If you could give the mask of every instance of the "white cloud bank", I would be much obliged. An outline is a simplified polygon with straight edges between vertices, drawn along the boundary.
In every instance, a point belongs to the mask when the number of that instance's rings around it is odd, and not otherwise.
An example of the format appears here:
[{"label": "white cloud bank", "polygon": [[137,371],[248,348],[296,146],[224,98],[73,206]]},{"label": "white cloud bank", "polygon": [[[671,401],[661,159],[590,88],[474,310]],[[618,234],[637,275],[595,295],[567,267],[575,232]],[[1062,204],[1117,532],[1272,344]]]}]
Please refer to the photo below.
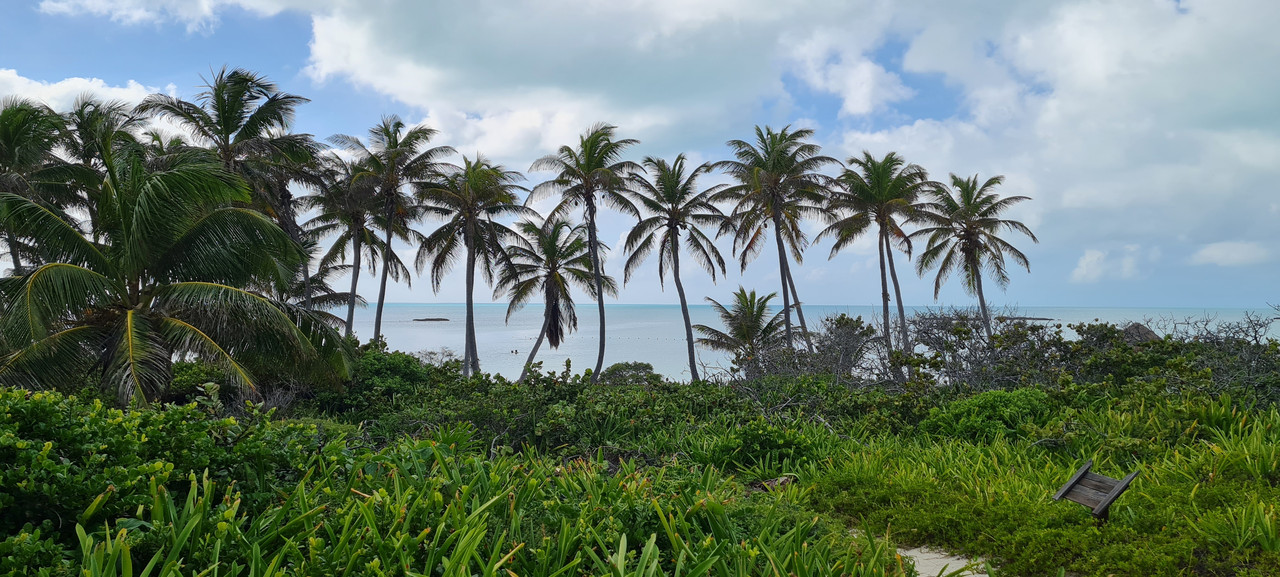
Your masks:
[{"label": "white cloud bank", "polygon": [[[1160,247],[1176,256],[1167,267],[1211,262],[1242,267],[1266,265],[1268,245],[1280,243],[1273,189],[1280,175],[1280,116],[1275,115],[1275,95],[1280,93],[1280,37],[1272,30],[1280,18],[1280,2],[1266,0],[1061,0],[1050,2],[990,0],[979,10],[969,3],[940,0],[704,0],[532,0],[501,5],[400,0],[43,0],[40,8],[51,13],[89,13],[131,23],[177,22],[193,30],[217,26],[219,12],[232,8],[267,15],[290,9],[310,14],[313,34],[308,72],[316,82],[346,81],[404,102],[462,151],[480,151],[517,167],[573,138],[589,123],[605,119],[644,141],[644,152],[703,151],[748,132],[762,117],[779,124],[810,114],[788,89],[790,83],[839,99],[837,118],[817,118],[829,154],[897,151],[936,174],[1006,174],[1003,193],[1034,196],[1009,215],[1033,226],[1044,244],[1026,247],[1038,274],[1085,284],[1130,281],[1158,273],[1145,249],[1133,254],[1126,246]],[[954,91],[955,108],[914,119],[892,111],[922,95],[912,82],[923,74]],[[1046,262],[1040,259],[1045,246],[1077,246],[1086,251]],[[888,42],[906,48],[899,56],[879,54]],[[1254,238],[1250,246],[1222,242],[1223,238]],[[922,282],[918,301],[932,296]]]},{"label": "white cloud bank", "polygon": [[1226,241],[1209,244],[1196,251],[1191,257],[1189,263],[1196,265],[1215,265],[1229,267],[1247,266],[1266,262],[1270,256],[1270,251],[1258,242]]},{"label": "white cloud bank", "polygon": [[[100,79],[94,78],[69,78],[54,82],[38,81],[21,76],[16,70],[0,68],[0,96],[15,96],[30,99],[47,105],[55,110],[69,110],[79,96],[90,94],[104,100],[117,100],[129,103],[139,103],[146,95],[163,91],[159,88],[145,86],[131,80],[125,86],[113,86]],[[171,85],[162,90],[166,92],[172,92],[175,88]]]}]

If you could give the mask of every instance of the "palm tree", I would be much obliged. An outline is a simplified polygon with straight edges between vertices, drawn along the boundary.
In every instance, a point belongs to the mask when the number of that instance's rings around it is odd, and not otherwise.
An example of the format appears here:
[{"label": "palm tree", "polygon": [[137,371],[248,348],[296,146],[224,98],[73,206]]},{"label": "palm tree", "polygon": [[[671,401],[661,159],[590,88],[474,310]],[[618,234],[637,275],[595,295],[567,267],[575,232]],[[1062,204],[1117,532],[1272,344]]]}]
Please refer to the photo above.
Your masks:
[{"label": "palm tree", "polygon": [[411,229],[411,224],[418,219],[419,213],[412,198],[404,189],[405,184],[427,182],[438,175],[441,169],[440,158],[455,152],[452,147],[444,146],[425,148],[438,132],[434,129],[424,126],[407,127],[398,116],[390,115],[369,130],[370,147],[366,147],[358,138],[346,135],[334,135],[330,141],[356,155],[364,174],[374,179],[378,196],[381,201],[380,227],[384,234],[382,271],[376,310],[373,340],[381,339],[381,327],[388,278],[394,273],[398,281],[402,271],[407,282],[407,271],[393,265],[393,237],[400,236],[421,242],[422,236]]},{"label": "palm tree", "polygon": [[[173,120],[189,132],[197,145],[207,146],[217,156],[225,171],[239,175],[253,188],[255,206],[273,218],[300,245],[304,242],[302,230],[297,220],[296,202],[289,184],[305,179],[305,168],[320,148],[310,135],[288,133],[298,106],[310,100],[280,91],[276,85],[264,76],[242,69],[227,70],[224,66],[208,81],[193,102],[162,94],[149,95],[136,109],[140,113]],[[300,265],[304,284],[309,282],[310,260],[306,258]]]},{"label": "palm tree", "polygon": [[64,383],[90,369],[101,372],[104,384],[114,388],[122,402],[154,399],[167,385],[174,356],[195,354],[221,366],[232,381],[247,389],[255,383],[244,361],[287,362],[306,367],[325,360],[344,375],[350,359],[336,332],[328,331],[318,319],[240,287],[280,281],[280,272],[299,259],[297,246],[280,228],[259,212],[236,205],[250,200],[249,190],[237,176],[227,173],[207,152],[190,150],[157,158],[145,158],[146,147],[128,139],[111,137],[112,146],[101,149],[104,179],[93,197],[103,242],[95,242],[71,219],[20,195],[0,192],[0,225],[35,243],[45,264],[23,275],[0,280],[0,339],[7,349],[0,358],[0,384],[36,387]]},{"label": "palm tree", "polygon": [[173,120],[192,134],[198,145],[207,146],[215,153],[225,171],[240,175],[256,187],[265,161],[284,157],[300,163],[312,156],[316,146],[310,135],[288,133],[298,106],[310,101],[303,97],[281,92],[275,84],[262,75],[242,69],[227,70],[224,66],[204,86],[193,102],[162,94],[149,95],[137,108],[138,112]]},{"label": "palm tree", "polygon": [[439,183],[422,186],[416,195],[425,213],[445,219],[445,223],[425,238],[418,252],[415,266],[420,273],[430,260],[432,287],[438,292],[442,281],[461,251],[466,267],[466,319],[463,376],[470,376],[480,370],[476,340],[473,297],[477,260],[481,263],[481,271],[486,281],[492,285],[494,270],[505,255],[504,242],[517,236],[513,230],[494,219],[510,216],[536,216],[536,212],[521,205],[520,193],[528,190],[517,184],[525,178],[519,173],[491,163],[479,154],[474,161],[463,156],[463,164],[443,176]]},{"label": "palm tree", "polygon": [[710,200],[721,187],[714,187],[698,192],[697,180],[712,171],[712,166],[706,162],[686,173],[686,159],[682,153],[671,162],[647,156],[642,163],[648,169],[651,179],[639,173],[633,176],[632,196],[647,217],[640,220],[631,230],[626,241],[625,249],[630,255],[624,268],[624,282],[629,281],[630,276],[656,247],[659,255],[658,268],[660,283],[664,283],[666,270],[670,268],[680,301],[686,334],[691,380],[698,381],[693,332],[686,297],[680,276],[680,252],[681,230],[686,231],[685,245],[693,259],[715,279],[717,267],[723,275],[726,269],[725,262],[714,242],[704,234],[698,226],[721,226],[727,218]]},{"label": "palm tree", "polygon": [[495,298],[505,294],[509,300],[507,319],[540,294],[544,303],[543,324],[518,381],[523,381],[540,348],[544,338],[552,348],[558,348],[566,335],[577,328],[577,318],[571,290],[574,285],[593,297],[597,286],[612,294],[617,292],[617,283],[608,275],[596,275],[585,225],[572,226],[564,220],[548,219],[540,224],[526,219],[516,224],[516,230],[521,234],[507,248],[507,264],[502,269],[495,287]]},{"label": "palm tree", "polygon": [[911,236],[928,236],[927,246],[916,263],[917,272],[922,276],[928,270],[936,267],[935,300],[948,276],[958,269],[963,274],[965,290],[978,298],[987,338],[992,336],[991,324],[983,290],[982,270],[986,269],[1003,289],[1009,282],[1006,266],[1006,255],[1029,272],[1029,261],[1023,253],[998,235],[1001,231],[1020,232],[1038,244],[1038,240],[1027,226],[1018,221],[1000,218],[1006,211],[1015,205],[1031,198],[1024,196],[1001,197],[993,190],[1004,181],[1004,176],[995,176],[979,184],[978,175],[965,179],[951,173],[951,191],[942,183],[929,191],[929,201],[921,205],[916,217],[926,225]]},{"label": "palm tree", "polygon": [[[65,178],[64,163],[57,159],[54,152],[62,136],[63,124],[61,117],[47,107],[25,99],[6,98],[0,101],[0,192],[6,192],[44,203],[51,208],[57,210],[63,208],[49,198],[48,189],[52,181]],[[19,275],[24,270],[23,257],[35,254],[36,248],[23,243],[14,231],[0,228],[4,243],[0,247],[0,251],[6,252],[13,264],[13,275]]]},{"label": "palm tree", "polygon": [[133,107],[118,101],[100,101],[88,95],[78,98],[71,109],[63,115],[66,128],[59,147],[69,163],[75,167],[77,176],[73,180],[76,189],[83,200],[79,206],[88,216],[88,224],[95,242],[101,238],[97,212],[98,203],[91,198],[101,187],[106,175],[104,160],[112,155],[114,148],[132,146],[135,139],[134,135],[141,126],[143,118],[133,112]]},{"label": "palm tree", "polygon": [[818,171],[827,165],[839,163],[836,159],[820,155],[820,146],[805,141],[814,135],[811,129],[790,130],[789,126],[778,131],[757,125],[755,143],[732,139],[726,144],[734,151],[735,160],[716,162],[715,167],[725,171],[737,182],[714,196],[713,201],[727,201],[734,205],[723,232],[734,232],[734,253],[739,257],[742,270],[762,251],[767,239],[767,229],[772,226],[778,254],[780,280],[782,284],[783,314],[787,342],[794,342],[791,315],[794,302],[806,343],[812,348],[787,256],[788,249],[798,265],[808,242],[800,226],[804,218],[822,216],[821,206],[832,180]]},{"label": "palm tree", "polygon": [[597,300],[599,319],[599,345],[597,361],[591,379],[592,384],[597,383],[604,363],[606,336],[604,297],[604,275],[601,262],[597,223],[598,202],[602,202],[607,206],[638,217],[638,211],[624,194],[628,175],[641,169],[638,164],[620,159],[624,150],[639,142],[633,139],[615,139],[616,127],[608,124],[597,124],[590,127],[580,138],[577,149],[566,145],[561,147],[556,154],[543,157],[533,163],[531,171],[556,171],[555,177],[535,187],[527,202],[549,195],[558,193],[562,200],[551,213],[548,219],[562,219],[573,209],[581,207],[584,212],[595,290],[591,292]]},{"label": "palm tree", "polygon": [[834,191],[826,207],[830,225],[820,233],[819,237],[831,236],[836,239],[829,256],[833,257],[875,226],[877,233],[886,345],[889,350],[893,350],[889,306],[890,298],[888,274],[891,278],[900,322],[900,344],[904,350],[910,350],[904,307],[893,257],[893,246],[896,242],[910,259],[911,248],[910,239],[900,226],[913,214],[919,196],[936,184],[928,179],[927,172],[919,165],[905,163],[901,156],[891,151],[882,159],[877,159],[865,150],[862,156],[848,158],[849,165],[838,178],[842,190]]},{"label": "palm tree", "polygon": [[741,286],[733,295],[733,301],[728,308],[712,298],[706,297],[721,318],[725,331],[699,324],[692,327],[701,334],[698,343],[708,348],[734,354],[734,364],[740,367],[760,368],[761,354],[784,345],[790,346],[791,342],[785,330],[785,310],[770,315],[769,303],[778,293],[757,296],[754,290],[748,291]]},{"label": "palm tree", "polygon": [[[352,261],[348,269],[351,275],[346,304],[347,308],[345,334],[348,338],[352,336],[355,309],[359,298],[358,285],[363,257],[368,259],[369,272],[376,271],[378,257],[385,252],[386,246],[376,234],[377,221],[376,216],[380,208],[373,179],[360,177],[365,172],[357,165],[334,156],[326,156],[322,160],[315,193],[302,198],[302,205],[318,214],[302,225],[313,235],[319,238],[336,236],[328,251],[318,260],[321,271],[346,262],[348,250],[352,255]],[[393,253],[393,263],[400,263]]]}]

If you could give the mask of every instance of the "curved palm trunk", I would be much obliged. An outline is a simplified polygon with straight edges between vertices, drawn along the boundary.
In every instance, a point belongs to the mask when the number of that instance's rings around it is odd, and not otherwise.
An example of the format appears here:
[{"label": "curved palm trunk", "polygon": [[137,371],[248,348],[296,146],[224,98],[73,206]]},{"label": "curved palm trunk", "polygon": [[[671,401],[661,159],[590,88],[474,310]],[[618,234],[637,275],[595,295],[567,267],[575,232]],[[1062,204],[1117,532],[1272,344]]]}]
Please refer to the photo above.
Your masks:
[{"label": "curved palm trunk", "polygon": [[884,229],[881,229],[881,233],[879,233],[879,257],[881,257],[881,302],[884,308],[884,349],[891,354],[893,353],[893,330],[888,317],[888,276],[886,276],[886,266],[884,266],[884,249],[888,244],[884,238]]},{"label": "curved palm trunk", "polygon": [[886,240],[885,250],[887,254],[889,271],[893,287],[896,304],[900,322],[900,340],[899,344],[904,352],[910,352],[913,348],[910,342],[907,326],[907,321],[895,267],[891,244]]},{"label": "curved palm trunk", "polygon": [[787,281],[791,294],[796,302],[795,306],[802,334],[805,339],[807,347],[810,353],[814,353],[815,349],[804,317],[800,299],[799,299],[793,277],[788,269]]},{"label": "curved palm trunk", "polygon": [[544,322],[537,338],[523,368],[520,376],[516,382],[519,383],[525,379],[545,337],[549,328],[550,322],[550,306],[548,306],[544,312]]},{"label": "curved palm trunk", "polygon": [[16,276],[21,274],[22,264],[18,250],[17,242],[12,233],[6,234],[9,253],[14,265],[14,269],[13,274]]},{"label": "curved palm trunk", "polygon": [[606,345],[606,331],[604,298],[601,265],[598,250],[598,240],[596,224],[596,209],[593,199],[588,199],[586,205],[589,251],[592,264],[592,271],[596,294],[599,318],[599,345],[597,361],[591,379],[592,385],[597,384],[603,367]]},{"label": "curved palm trunk", "polygon": [[348,300],[345,337],[350,338],[353,331],[354,311],[356,306],[357,292],[357,287],[359,278],[361,261],[361,234],[355,234],[353,240],[354,251],[351,284]]},{"label": "curved palm trunk", "polygon": [[379,294],[377,303],[373,339],[378,340],[381,336],[381,327],[385,301],[385,296],[390,267],[389,265],[393,249],[392,246],[393,228],[392,221],[392,208],[389,201],[386,208],[386,234]]},{"label": "curved palm trunk", "polygon": [[985,331],[987,338],[989,344],[993,335],[990,317],[984,295],[981,275],[979,265],[971,260],[969,265],[974,272],[975,280],[975,286]]},{"label": "curved palm trunk", "polygon": [[475,271],[475,258],[473,244],[469,238],[464,242],[467,262],[466,277],[466,317],[463,376],[470,376],[478,372],[479,368],[478,354],[476,344],[473,295]]},{"label": "curved palm trunk", "polygon": [[693,335],[691,325],[691,321],[684,289],[680,277],[679,250],[678,240],[679,236],[678,229],[674,229],[672,233],[671,241],[673,278],[680,301],[686,335],[691,382],[700,380],[696,365],[696,359]]},{"label": "curved palm trunk", "polygon": [[[280,208],[280,213],[279,217],[282,227],[299,246],[303,248],[303,232],[297,221],[294,207],[293,196],[289,190],[287,182],[276,182],[280,190],[278,201]],[[310,268],[311,254],[304,249],[302,266],[303,296],[305,310],[312,310],[312,297]]]},{"label": "curved palm trunk", "polygon": [[774,225],[776,246],[777,246],[783,300],[786,341],[788,347],[794,346],[793,331],[791,319],[791,298],[788,284],[789,272],[789,265],[781,235],[781,223],[779,218],[775,215],[772,220]]}]

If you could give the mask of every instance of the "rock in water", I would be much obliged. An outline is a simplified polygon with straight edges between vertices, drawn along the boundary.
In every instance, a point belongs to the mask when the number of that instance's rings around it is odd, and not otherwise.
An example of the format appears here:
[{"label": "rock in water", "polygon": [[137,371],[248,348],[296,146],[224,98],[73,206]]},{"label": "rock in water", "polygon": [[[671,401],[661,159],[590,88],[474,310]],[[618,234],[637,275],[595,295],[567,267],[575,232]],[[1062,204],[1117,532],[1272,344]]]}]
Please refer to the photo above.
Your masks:
[{"label": "rock in water", "polygon": [[1123,335],[1126,341],[1130,344],[1139,344],[1148,342],[1161,340],[1160,336],[1150,328],[1140,323],[1131,323],[1123,329]]},{"label": "rock in water", "polygon": [[412,319],[416,322],[447,322],[450,320],[446,318],[422,318],[418,319]]}]

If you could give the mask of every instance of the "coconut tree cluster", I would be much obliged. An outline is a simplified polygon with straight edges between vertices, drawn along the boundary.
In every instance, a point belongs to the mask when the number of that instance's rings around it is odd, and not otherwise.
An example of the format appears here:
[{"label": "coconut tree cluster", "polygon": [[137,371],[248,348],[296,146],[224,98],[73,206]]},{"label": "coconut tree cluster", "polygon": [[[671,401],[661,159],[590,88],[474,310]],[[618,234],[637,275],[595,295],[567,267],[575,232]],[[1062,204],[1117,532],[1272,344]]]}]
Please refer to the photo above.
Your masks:
[{"label": "coconut tree cluster", "polygon": [[[756,127],[753,139],[727,141],[731,159],[694,165],[684,156],[628,158],[637,140],[621,137],[613,125],[598,124],[528,167],[545,178],[528,188],[525,175],[478,154],[461,156],[430,127],[383,116],[364,136],[334,135],[324,141],[291,130],[298,108],[307,102],[252,71],[223,69],[190,100],[155,94],[134,107],[84,98],[66,112],[17,98],[0,102],[0,257],[8,265],[0,282],[0,381],[38,387],[73,374],[94,374],[126,400],[156,398],[175,359],[194,356],[216,363],[246,389],[254,386],[255,374],[288,359],[292,366],[320,367],[340,379],[350,363],[355,308],[363,305],[361,272],[378,279],[372,340],[381,339],[388,284],[427,274],[436,293],[456,270],[462,273],[467,313],[462,364],[466,376],[481,371],[474,312],[477,279],[492,287],[494,298],[509,301],[508,316],[535,300],[544,305],[543,324],[527,362],[532,363],[543,343],[556,348],[577,326],[574,292],[593,300],[600,325],[594,379],[603,368],[607,339],[605,300],[620,287],[603,269],[608,252],[598,227],[601,211],[616,211],[635,219],[622,247],[624,283],[653,261],[664,290],[669,275],[682,308],[691,379],[699,379],[695,343],[750,358],[767,346],[814,348],[794,274],[814,241],[831,239],[830,258],[873,234],[879,257],[884,342],[891,348],[910,349],[897,265],[925,241],[913,267],[922,276],[934,270],[935,298],[950,275],[959,274],[978,304],[990,334],[984,280],[1007,285],[1009,263],[1029,269],[1028,259],[1003,236],[1012,231],[1036,239],[1024,224],[1004,217],[1024,196],[1002,197],[995,191],[1004,179],[953,176],[944,184],[893,152],[840,159],[823,154],[809,129]],[[710,299],[725,321],[725,330],[691,324],[683,276],[690,262],[716,281],[728,272],[720,239],[743,271],[764,251],[776,251],[780,290],[767,295],[740,289],[728,307]],[[176,136],[152,130],[156,118],[182,128]],[[418,249],[412,266],[400,258],[396,245]],[[533,209],[543,199],[554,201],[545,215]],[[780,294],[781,308],[771,312],[769,303]]]}]

